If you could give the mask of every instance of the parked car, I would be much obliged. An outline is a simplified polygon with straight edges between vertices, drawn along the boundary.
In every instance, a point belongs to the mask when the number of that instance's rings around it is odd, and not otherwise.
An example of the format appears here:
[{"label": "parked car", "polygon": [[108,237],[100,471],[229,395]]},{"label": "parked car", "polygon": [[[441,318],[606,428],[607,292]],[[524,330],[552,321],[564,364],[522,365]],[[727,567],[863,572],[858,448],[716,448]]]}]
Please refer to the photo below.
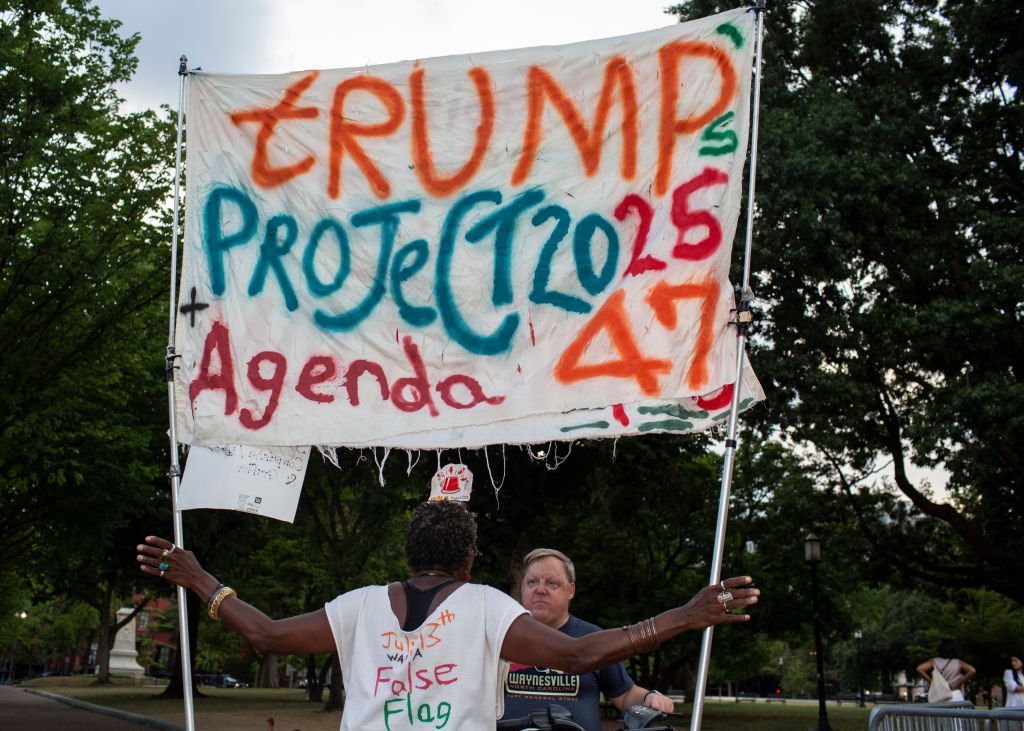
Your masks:
[{"label": "parked car", "polygon": [[204,685],[222,688],[239,688],[248,687],[248,684],[229,674],[200,674],[195,678],[200,685]]}]

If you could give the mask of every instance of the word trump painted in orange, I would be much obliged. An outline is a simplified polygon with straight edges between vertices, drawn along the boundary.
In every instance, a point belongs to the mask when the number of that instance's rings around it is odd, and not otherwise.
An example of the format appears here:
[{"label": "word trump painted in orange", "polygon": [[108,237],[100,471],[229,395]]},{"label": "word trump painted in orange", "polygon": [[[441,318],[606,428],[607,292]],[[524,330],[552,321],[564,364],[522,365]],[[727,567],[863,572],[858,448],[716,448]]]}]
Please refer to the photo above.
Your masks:
[{"label": "word trump painted in orange", "polygon": [[[451,92],[438,86],[420,62],[414,64],[406,77],[392,78],[368,74],[348,77],[315,94],[310,91],[323,75],[313,70],[286,86],[269,106],[231,111],[231,123],[244,130],[251,140],[250,176],[256,188],[273,189],[310,173],[317,164],[327,164],[325,194],[332,200],[342,196],[346,160],[378,199],[390,199],[395,192],[394,170],[411,169],[423,193],[438,197],[452,196],[486,175],[491,183],[496,170],[513,187],[544,181],[542,175],[532,175],[540,157],[556,156],[588,177],[613,175],[626,182],[637,179],[639,154],[646,149],[654,156],[654,195],[665,195],[672,183],[679,136],[694,136],[729,110],[738,93],[737,71],[726,47],[731,36],[724,33],[713,41],[697,40],[665,42],[649,56],[612,55],[604,63],[597,94],[581,91],[574,77],[566,77],[540,64],[526,66],[518,76],[499,78],[483,64],[464,70],[476,101],[467,101],[460,113],[477,122],[466,139],[455,134],[463,132],[437,123],[438,103],[430,104],[430,94],[443,101]],[[431,142],[431,130],[442,133],[461,156],[450,173],[439,170]],[[612,171],[602,169],[602,158],[608,139],[616,138],[620,159]],[[715,87],[714,95],[693,99],[682,92],[690,84],[697,83]],[[657,133],[652,145],[642,145],[641,134]],[[657,88],[639,75],[645,65]],[[575,100],[596,98],[589,110]],[[448,83],[466,87],[466,79],[449,78]],[[397,157],[400,165],[382,163],[385,157]],[[289,155],[290,139],[303,140]],[[495,154],[496,136],[503,148]],[[317,158],[304,151],[321,151]],[[309,124],[327,120],[327,126]],[[571,144],[574,153],[561,148]],[[508,173],[501,170],[514,162]]]}]

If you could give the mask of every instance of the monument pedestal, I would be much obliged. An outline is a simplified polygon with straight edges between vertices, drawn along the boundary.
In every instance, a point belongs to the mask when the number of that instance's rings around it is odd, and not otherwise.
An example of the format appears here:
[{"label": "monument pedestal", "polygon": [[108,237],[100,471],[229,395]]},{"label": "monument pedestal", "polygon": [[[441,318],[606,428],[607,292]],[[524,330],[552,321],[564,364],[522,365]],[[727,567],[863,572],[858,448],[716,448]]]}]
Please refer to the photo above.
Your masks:
[{"label": "monument pedestal", "polygon": [[[137,663],[137,654],[135,647],[136,627],[134,618],[118,631],[110,655],[109,672],[111,676],[129,676],[139,680],[145,675],[145,669]],[[124,617],[131,614],[132,609],[126,607],[118,610],[117,615],[118,622],[122,621]],[[99,668],[95,671],[98,675]]]}]

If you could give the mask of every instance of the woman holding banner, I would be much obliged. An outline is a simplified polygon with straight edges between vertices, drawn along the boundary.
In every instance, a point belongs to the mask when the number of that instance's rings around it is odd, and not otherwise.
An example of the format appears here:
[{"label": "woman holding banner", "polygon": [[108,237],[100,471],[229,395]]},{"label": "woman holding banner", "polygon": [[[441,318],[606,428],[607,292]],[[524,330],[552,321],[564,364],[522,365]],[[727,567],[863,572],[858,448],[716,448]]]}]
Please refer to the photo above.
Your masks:
[{"label": "woman holding banner", "polygon": [[346,691],[341,730],[448,728],[454,731],[478,731],[492,727],[502,714],[502,685],[508,661],[575,672],[589,671],[653,649],[683,632],[720,624],[749,621],[748,613],[732,614],[729,610],[757,604],[759,589],[750,588],[751,577],[735,577],[701,590],[684,605],[632,625],[573,638],[536,621],[513,599],[491,587],[469,583],[469,573],[478,550],[475,517],[461,503],[431,500],[418,506],[407,529],[405,551],[413,576],[407,581],[352,590],[328,602],[322,610],[276,621],[237,597],[236,593],[203,569],[192,553],[165,539],[149,535],[138,547],[137,559],[144,573],[163,577],[196,593],[206,603],[207,613],[244,637],[258,650],[280,654],[339,653]]}]

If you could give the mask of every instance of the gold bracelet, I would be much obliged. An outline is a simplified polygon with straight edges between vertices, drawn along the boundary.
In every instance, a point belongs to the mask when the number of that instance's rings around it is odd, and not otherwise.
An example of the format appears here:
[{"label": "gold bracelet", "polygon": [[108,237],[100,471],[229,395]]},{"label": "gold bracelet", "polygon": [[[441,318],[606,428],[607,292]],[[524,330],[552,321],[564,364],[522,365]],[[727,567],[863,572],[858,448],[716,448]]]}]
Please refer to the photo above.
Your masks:
[{"label": "gold bracelet", "polygon": [[216,621],[220,621],[219,612],[219,608],[222,602],[229,596],[237,596],[236,590],[226,586],[220,589],[211,600],[208,609],[208,613],[211,618]]},{"label": "gold bracelet", "polygon": [[[622,629],[627,632],[634,654],[635,655],[650,652],[656,649],[660,646],[655,620],[651,618],[632,625],[623,626]],[[639,634],[639,642],[634,634],[634,630]]]},{"label": "gold bracelet", "polygon": [[648,623],[648,628],[651,644],[649,650],[650,651],[657,649],[660,645],[655,620],[654,618],[650,618],[644,621]]}]

